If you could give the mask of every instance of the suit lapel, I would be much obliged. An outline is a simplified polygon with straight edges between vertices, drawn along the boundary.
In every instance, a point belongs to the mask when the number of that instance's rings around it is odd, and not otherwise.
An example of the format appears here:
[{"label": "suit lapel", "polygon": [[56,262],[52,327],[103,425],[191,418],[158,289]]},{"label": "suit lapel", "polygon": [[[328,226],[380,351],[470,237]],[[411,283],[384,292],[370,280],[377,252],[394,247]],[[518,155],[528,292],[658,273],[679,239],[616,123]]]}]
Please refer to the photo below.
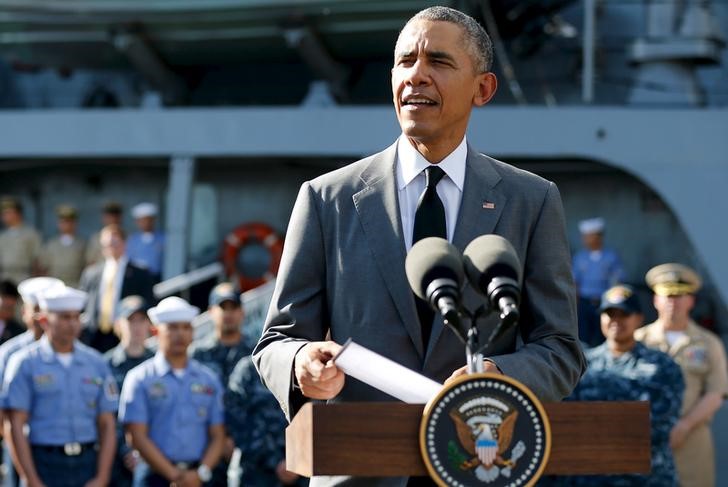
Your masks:
[{"label": "suit lapel", "polygon": [[399,315],[418,353],[423,357],[422,339],[421,332],[413,297],[405,274],[405,263],[406,251],[402,231],[402,226],[397,193],[395,169],[396,161],[396,143],[376,156],[362,173],[361,178],[366,187],[357,193],[352,198],[369,246]]},{"label": "suit lapel", "polygon": [[[468,145],[468,153],[466,161],[466,169],[462,197],[453,239],[453,244],[462,252],[472,240],[479,236],[493,232],[508,198],[498,186],[501,178],[488,157],[479,154]],[[443,329],[444,323],[438,317],[433,324],[432,334],[425,361],[429,357]]]},{"label": "suit lapel", "polygon": [[468,146],[468,156],[466,162],[466,172],[462,198],[453,240],[453,244],[462,251],[476,237],[493,232],[507,201],[507,197],[497,186],[501,179],[488,158],[476,152]]}]

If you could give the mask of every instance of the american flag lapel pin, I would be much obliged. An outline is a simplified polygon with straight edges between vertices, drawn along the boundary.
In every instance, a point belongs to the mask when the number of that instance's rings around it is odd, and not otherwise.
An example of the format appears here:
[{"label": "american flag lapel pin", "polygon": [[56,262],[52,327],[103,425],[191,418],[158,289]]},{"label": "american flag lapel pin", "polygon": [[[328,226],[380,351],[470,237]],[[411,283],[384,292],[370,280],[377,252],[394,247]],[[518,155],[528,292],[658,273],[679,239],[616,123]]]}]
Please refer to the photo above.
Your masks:
[{"label": "american flag lapel pin", "polygon": [[482,207],[484,209],[495,209],[495,203],[486,200],[486,201],[483,202]]}]

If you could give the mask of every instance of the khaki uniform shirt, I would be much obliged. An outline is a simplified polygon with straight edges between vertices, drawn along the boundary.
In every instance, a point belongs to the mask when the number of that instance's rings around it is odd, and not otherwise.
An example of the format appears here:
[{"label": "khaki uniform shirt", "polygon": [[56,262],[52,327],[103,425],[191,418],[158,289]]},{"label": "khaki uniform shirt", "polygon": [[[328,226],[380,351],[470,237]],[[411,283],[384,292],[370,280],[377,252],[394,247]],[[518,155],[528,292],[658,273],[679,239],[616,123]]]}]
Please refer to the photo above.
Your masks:
[{"label": "khaki uniform shirt", "polygon": [[22,225],[19,227],[13,228],[9,228],[0,233],[0,279],[10,279],[16,284],[28,278],[32,275],[34,265],[38,257],[41,247],[41,240],[39,234],[33,229]]},{"label": "khaki uniform shirt", "polygon": [[[649,346],[669,354],[680,366],[684,376],[685,388],[681,416],[686,415],[700,400],[707,392],[717,392],[724,397],[728,396],[728,371],[726,363],[726,354],[722,343],[718,337],[691,321],[685,331],[685,335],[670,346],[661,323],[656,322],[635,331],[635,338]],[[709,422],[693,429],[682,446],[674,452],[676,464],[681,486],[713,486],[715,482],[715,458]]]},{"label": "khaki uniform shirt", "polygon": [[77,288],[81,274],[85,266],[85,260],[86,246],[83,240],[76,238],[68,245],[64,244],[61,239],[57,237],[48,242],[45,246],[41,255],[40,262],[41,267],[45,270],[46,275],[60,279],[68,286]]}]

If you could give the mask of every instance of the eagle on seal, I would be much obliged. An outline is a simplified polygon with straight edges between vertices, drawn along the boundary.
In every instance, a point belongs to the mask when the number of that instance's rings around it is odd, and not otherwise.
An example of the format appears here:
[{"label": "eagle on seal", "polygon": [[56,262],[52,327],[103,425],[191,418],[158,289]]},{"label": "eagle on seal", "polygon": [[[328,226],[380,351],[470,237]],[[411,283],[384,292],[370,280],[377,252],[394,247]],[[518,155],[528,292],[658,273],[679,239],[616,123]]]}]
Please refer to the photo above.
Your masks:
[{"label": "eagle on seal", "polygon": [[[482,464],[487,470],[494,465],[501,467],[513,467],[513,462],[503,458],[504,453],[508,450],[511,444],[515,425],[519,411],[513,410],[504,417],[491,413],[483,416],[474,416],[465,421],[454,409],[449,414],[455,425],[458,438],[463,448],[473,457],[459,465],[464,470],[472,469]],[[476,443],[480,440],[496,440],[497,448],[493,455],[487,457],[488,462],[482,460],[476,448]]]}]

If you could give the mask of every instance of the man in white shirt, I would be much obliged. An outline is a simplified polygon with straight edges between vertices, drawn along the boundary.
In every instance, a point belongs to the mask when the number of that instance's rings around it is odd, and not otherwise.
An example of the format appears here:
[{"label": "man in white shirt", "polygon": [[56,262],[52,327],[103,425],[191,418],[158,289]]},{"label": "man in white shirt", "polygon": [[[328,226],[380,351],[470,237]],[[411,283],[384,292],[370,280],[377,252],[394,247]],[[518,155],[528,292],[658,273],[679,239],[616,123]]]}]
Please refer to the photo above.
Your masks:
[{"label": "man in white shirt", "polygon": [[[307,400],[380,401],[393,398],[358,381],[350,380],[330,360],[347,338],[440,382],[464,372],[465,346],[434,312],[416,303],[404,272],[405,254],[413,242],[430,235],[449,239],[460,251],[481,234],[496,233],[511,241],[523,266],[523,297],[520,327],[510,329],[485,349],[485,370],[507,374],[526,384],[543,400],[559,400],[570,393],[584,370],[584,359],[576,338],[575,296],[560,196],[555,184],[478,153],[466,144],[465,134],[472,108],[485,105],[496,91],[496,77],[490,70],[492,47],[486,33],[475,20],[457,10],[434,6],[415,15],[403,28],[395,48],[392,81],[393,101],[403,136],[384,151],[303,184],[292,213],[278,277],[263,335],[254,353],[256,367],[290,419]],[[408,479],[313,479],[311,485],[404,485]],[[473,310],[483,302],[471,286],[463,289],[463,305]],[[497,317],[492,315],[478,322],[481,336],[489,336],[497,324]]]}]

